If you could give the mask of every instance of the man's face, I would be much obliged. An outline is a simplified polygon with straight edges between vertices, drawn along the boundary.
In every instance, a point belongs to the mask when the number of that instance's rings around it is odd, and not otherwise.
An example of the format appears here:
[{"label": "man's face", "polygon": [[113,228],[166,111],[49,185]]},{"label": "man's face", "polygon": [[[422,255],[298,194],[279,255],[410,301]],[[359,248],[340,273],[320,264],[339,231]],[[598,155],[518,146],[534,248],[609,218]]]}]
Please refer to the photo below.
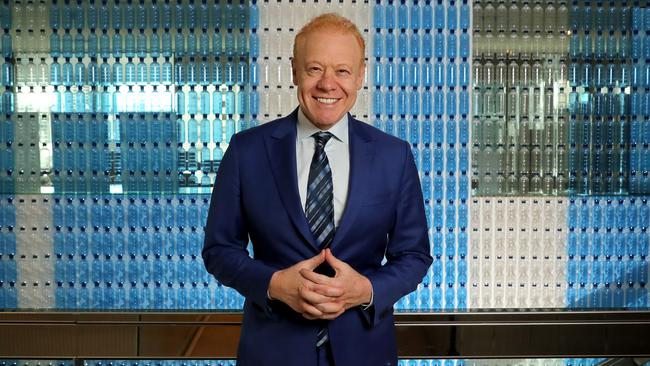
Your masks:
[{"label": "man's face", "polygon": [[353,106],[356,100],[357,92],[363,85],[365,66],[361,49],[353,35],[335,30],[325,29],[309,33],[299,41],[295,57],[292,61],[293,81],[296,86],[299,103],[303,112],[310,121],[321,129],[327,130],[342,118]]}]

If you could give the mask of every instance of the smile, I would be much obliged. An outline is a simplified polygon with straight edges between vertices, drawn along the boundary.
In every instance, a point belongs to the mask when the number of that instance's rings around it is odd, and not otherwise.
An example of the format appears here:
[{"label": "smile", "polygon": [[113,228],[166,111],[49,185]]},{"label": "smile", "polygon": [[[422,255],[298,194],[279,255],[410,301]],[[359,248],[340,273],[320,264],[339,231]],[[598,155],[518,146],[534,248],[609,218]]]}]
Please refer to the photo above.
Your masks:
[{"label": "smile", "polygon": [[331,98],[316,98],[318,102],[325,104],[334,104],[339,99]]}]

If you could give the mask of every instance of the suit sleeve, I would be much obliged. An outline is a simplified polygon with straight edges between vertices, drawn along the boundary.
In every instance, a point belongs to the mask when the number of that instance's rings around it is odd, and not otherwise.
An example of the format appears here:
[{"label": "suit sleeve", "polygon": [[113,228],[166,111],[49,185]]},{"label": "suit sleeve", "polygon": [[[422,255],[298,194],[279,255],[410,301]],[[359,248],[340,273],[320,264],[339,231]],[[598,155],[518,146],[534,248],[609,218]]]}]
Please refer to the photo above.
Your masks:
[{"label": "suit sleeve", "polygon": [[236,290],[250,301],[259,306],[266,312],[270,311],[267,299],[267,289],[274,269],[250,257],[247,248],[249,240],[241,198],[240,170],[237,151],[238,147],[236,134],[232,139],[219,168],[212,194],[205,231],[205,238],[202,255],[207,271],[223,284]]},{"label": "suit sleeve", "polygon": [[424,210],[422,193],[419,178],[410,147],[405,143],[403,166],[401,178],[400,192],[396,201],[396,213],[393,227],[389,235],[385,257],[387,261],[383,266],[367,276],[372,284],[374,295],[373,306],[362,312],[371,326],[393,311],[393,306],[400,298],[414,290],[421,281],[432,262],[428,234],[428,230]]}]

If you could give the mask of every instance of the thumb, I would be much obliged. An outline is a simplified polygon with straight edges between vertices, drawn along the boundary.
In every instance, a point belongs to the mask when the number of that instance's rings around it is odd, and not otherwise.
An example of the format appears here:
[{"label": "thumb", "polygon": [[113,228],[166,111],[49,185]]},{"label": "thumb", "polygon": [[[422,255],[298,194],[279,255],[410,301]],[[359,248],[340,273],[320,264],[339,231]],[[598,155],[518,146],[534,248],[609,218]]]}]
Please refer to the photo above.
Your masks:
[{"label": "thumb", "polygon": [[313,257],[308,259],[303,262],[304,263],[304,267],[302,268],[306,268],[312,270],[319,266],[319,265],[325,261],[325,256],[323,251],[321,251],[321,252]]}]

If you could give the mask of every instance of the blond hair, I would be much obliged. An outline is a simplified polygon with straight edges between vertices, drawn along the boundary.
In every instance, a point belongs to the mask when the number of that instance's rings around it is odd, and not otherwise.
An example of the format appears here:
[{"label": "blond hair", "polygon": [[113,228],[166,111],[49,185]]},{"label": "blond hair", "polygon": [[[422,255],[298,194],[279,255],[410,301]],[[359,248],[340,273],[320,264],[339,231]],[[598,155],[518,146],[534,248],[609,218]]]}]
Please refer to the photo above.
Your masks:
[{"label": "blond hair", "polygon": [[309,34],[321,30],[332,30],[341,32],[346,34],[350,34],[354,36],[360,48],[362,63],[365,57],[365,42],[360,32],[354,23],[353,23],[348,19],[336,13],[325,13],[314,18],[302,27],[295,37],[293,48],[293,57],[296,58],[298,42]]}]

